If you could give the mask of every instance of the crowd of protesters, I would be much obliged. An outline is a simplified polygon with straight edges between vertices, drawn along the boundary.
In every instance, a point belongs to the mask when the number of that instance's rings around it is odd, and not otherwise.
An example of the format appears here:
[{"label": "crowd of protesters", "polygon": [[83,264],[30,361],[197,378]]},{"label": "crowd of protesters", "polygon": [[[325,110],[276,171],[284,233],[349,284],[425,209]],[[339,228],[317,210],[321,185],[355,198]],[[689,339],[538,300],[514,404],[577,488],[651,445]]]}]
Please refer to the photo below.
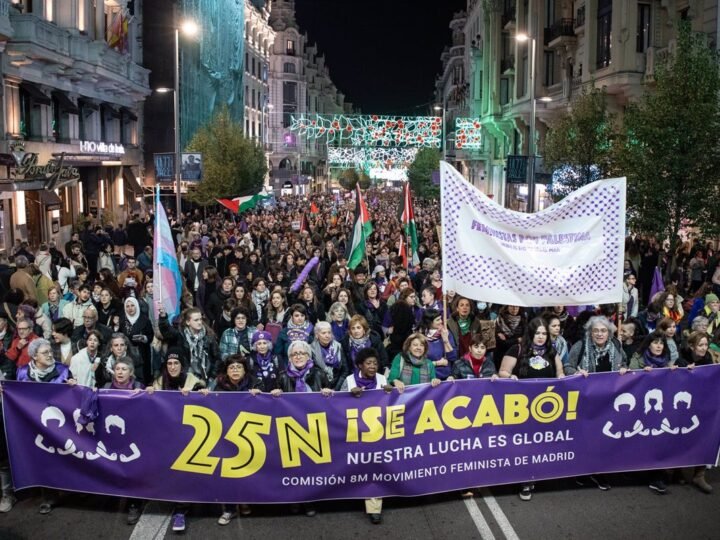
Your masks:
[{"label": "crowd of protesters", "polygon": [[[403,239],[397,215],[398,193],[367,192],[374,231],[367,244],[365,261],[351,270],[345,255],[351,235],[353,203],[340,197],[318,196],[313,199],[318,212],[304,215],[309,201],[287,196],[271,209],[257,209],[241,215],[193,213],[171,221],[183,282],[182,311],[175,321],[154,309],[152,271],[152,212],[144,220],[135,215],[125,227],[88,227],[62,247],[49,242],[32,251],[26,243],[18,243],[10,258],[0,255],[0,371],[4,380],[78,384],[98,389],[263,392],[279,397],[286,392],[319,392],[348,391],[359,397],[370,388],[401,392],[409,385],[478,378],[556,378],[577,374],[717,364],[720,356],[720,265],[712,249],[692,246],[668,269],[669,260],[659,245],[645,238],[627,238],[623,302],[583,308],[558,306],[532,309],[468,299],[442,287],[439,204],[417,201],[414,209],[419,239],[418,264],[406,267],[398,250]],[[1,512],[9,512],[16,501],[3,443]],[[648,484],[656,493],[667,494],[668,473],[654,473]],[[218,523],[226,526],[238,512],[249,515],[251,508],[223,506]],[[713,492],[701,466],[688,478],[701,492]],[[368,499],[365,508],[373,524],[381,521],[382,500]],[[187,506],[176,506],[172,529],[184,531]],[[653,275],[657,266],[671,278],[659,290],[652,291]],[[609,490],[608,479],[595,475],[576,482]],[[128,524],[138,522],[140,501],[128,501]],[[40,513],[50,513],[58,498],[45,491]],[[530,501],[535,485],[520,485],[519,498]],[[304,278],[303,269],[314,256],[320,260]],[[316,506],[306,505],[302,509],[309,516],[316,514]]]}]

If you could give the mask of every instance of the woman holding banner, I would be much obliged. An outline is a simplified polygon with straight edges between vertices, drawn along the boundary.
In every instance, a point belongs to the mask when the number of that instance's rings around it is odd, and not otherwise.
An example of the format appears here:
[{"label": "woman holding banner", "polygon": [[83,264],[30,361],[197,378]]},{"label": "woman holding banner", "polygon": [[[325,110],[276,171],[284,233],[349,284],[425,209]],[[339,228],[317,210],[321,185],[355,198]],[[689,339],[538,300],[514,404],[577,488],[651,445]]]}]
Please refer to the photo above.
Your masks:
[{"label": "woman holding banner", "polygon": [[428,343],[427,357],[434,363],[436,370],[436,375],[440,380],[445,380],[450,376],[454,362],[456,361],[458,357],[456,344],[453,336],[443,324],[443,318],[441,313],[438,309],[432,308],[428,308],[423,313],[418,331],[424,335]]},{"label": "woman holding banner", "polygon": [[441,381],[436,375],[435,365],[427,358],[428,344],[424,335],[420,333],[413,333],[405,340],[402,351],[393,360],[387,382],[397,388],[400,393],[404,392],[405,386],[428,383],[434,387],[439,385]]},{"label": "woman holding banner", "polygon": [[565,370],[567,375],[578,373],[585,375],[589,373],[617,371],[623,374],[627,368],[627,360],[621,343],[614,335],[617,328],[605,316],[592,316],[585,325],[585,331],[582,339],[574,344],[570,351],[567,364]]},{"label": "woman holding banner", "polygon": [[[561,358],[550,343],[549,332],[546,323],[540,318],[534,318],[527,326],[527,330],[520,344],[512,345],[503,358],[498,375],[503,378],[524,379],[551,378],[561,378],[565,376]],[[522,501],[529,501],[532,497],[532,492],[535,486],[531,483],[526,483],[521,486],[519,496]]]}]

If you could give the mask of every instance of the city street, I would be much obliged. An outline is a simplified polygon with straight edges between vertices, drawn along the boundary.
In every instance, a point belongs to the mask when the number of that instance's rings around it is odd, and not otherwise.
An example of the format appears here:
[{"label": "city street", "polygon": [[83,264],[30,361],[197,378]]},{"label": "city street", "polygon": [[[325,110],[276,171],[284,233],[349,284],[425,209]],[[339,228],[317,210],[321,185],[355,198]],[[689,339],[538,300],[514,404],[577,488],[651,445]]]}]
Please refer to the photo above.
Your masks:
[{"label": "city street", "polygon": [[[451,538],[515,539],[608,538],[703,539],[717,538],[717,494],[704,495],[690,485],[670,484],[670,494],[663,496],[654,494],[634,475],[617,475],[610,478],[613,488],[606,493],[597,489],[576,487],[573,479],[540,483],[531,502],[521,502],[512,486],[484,490],[473,499],[463,500],[456,493],[411,499],[386,500],[383,525],[373,526],[362,512],[363,502],[344,501],[319,504],[317,516],[292,515],[288,506],[254,507],[252,515],[234,520],[224,528],[216,524],[220,508],[215,505],[194,505],[188,518],[187,538],[313,539],[364,538],[370,535],[392,535],[396,540],[409,539],[417,540]],[[38,515],[39,493],[28,492],[9,514],[0,515],[0,538],[7,540],[58,538],[119,540],[124,539],[159,539],[175,535],[170,528],[171,505],[166,503],[148,503],[140,522],[134,527],[126,525],[125,501],[88,495],[71,495],[48,516]],[[716,490],[720,489],[720,473],[711,470],[706,476]]]}]

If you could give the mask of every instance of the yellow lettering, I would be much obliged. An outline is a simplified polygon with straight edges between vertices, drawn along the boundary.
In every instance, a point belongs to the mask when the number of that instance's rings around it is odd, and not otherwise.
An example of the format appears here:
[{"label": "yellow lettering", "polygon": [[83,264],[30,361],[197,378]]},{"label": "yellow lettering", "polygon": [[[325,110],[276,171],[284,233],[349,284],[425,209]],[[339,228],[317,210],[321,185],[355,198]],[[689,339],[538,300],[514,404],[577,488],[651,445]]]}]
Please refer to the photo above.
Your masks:
[{"label": "yellow lettering", "polygon": [[265,462],[267,454],[265,442],[260,435],[269,435],[271,426],[271,417],[245,412],[241,412],[226,434],[224,438],[235,445],[239,451],[235,457],[222,459],[221,476],[231,478],[241,478],[251,476],[260,470]]},{"label": "yellow lettering", "polygon": [[347,428],[346,435],[346,442],[359,442],[358,414],[358,409],[346,409]]},{"label": "yellow lettering", "polygon": [[405,405],[393,405],[387,407],[386,430],[386,439],[392,439],[404,437],[405,433],[404,426],[404,419]]},{"label": "yellow lettering", "polygon": [[196,430],[191,440],[172,465],[170,469],[181,471],[212,475],[221,459],[209,455],[218,442],[222,434],[222,423],[220,418],[212,409],[193,405],[185,405],[183,411],[183,424],[191,426]]},{"label": "yellow lettering", "polygon": [[474,427],[480,427],[486,424],[498,425],[502,425],[502,420],[496,404],[492,395],[486,393],[482,399],[472,425]]},{"label": "yellow lettering", "polygon": [[301,465],[301,453],[305,455],[316,464],[331,463],[331,453],[326,413],[307,413],[308,426],[307,430],[292,417],[284,417],[276,418],[276,425],[282,464],[282,468],[297,467]]},{"label": "yellow lettering", "polygon": [[362,414],[362,418],[367,428],[367,431],[363,432],[361,436],[362,442],[375,442],[380,441],[383,437],[383,425],[380,419],[382,412],[381,407],[377,406],[369,407],[363,410]]},{"label": "yellow lettering", "polygon": [[429,401],[425,401],[415,429],[414,434],[421,434],[428,430],[437,431],[443,431],[444,427],[438,413],[433,401],[427,400]]},{"label": "yellow lettering", "polygon": [[522,394],[506,394],[504,401],[504,425],[521,424],[528,420],[529,414],[528,405],[529,401],[526,395]]},{"label": "yellow lettering", "polygon": [[456,396],[445,403],[442,409],[442,419],[445,425],[452,429],[459,430],[465,429],[471,426],[471,423],[467,415],[460,418],[454,416],[454,413],[457,408],[465,408],[471,403],[471,398],[467,396]]}]

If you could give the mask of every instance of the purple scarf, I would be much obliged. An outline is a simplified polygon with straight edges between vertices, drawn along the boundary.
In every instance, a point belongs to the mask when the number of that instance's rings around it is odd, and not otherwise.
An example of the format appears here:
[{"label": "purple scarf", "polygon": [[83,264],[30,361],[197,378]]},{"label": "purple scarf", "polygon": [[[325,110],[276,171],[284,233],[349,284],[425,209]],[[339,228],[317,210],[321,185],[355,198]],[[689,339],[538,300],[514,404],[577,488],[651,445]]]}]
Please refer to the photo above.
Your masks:
[{"label": "purple scarf", "polygon": [[649,366],[653,368],[662,368],[667,367],[667,360],[665,356],[655,356],[650,353],[649,348],[643,353],[644,365]]},{"label": "purple scarf", "polygon": [[273,371],[274,366],[272,358],[273,358],[272,351],[268,349],[268,352],[264,355],[260,355],[257,351],[255,354],[255,358],[257,365],[258,370],[265,376],[266,376]]},{"label": "purple scarf", "polygon": [[290,378],[295,380],[295,392],[306,392],[310,391],[305,381],[305,377],[314,366],[314,364],[311,359],[302,370],[298,370],[292,363],[288,364],[287,373]]},{"label": "purple scarf", "polygon": [[325,363],[329,367],[334,369],[339,367],[340,362],[339,353],[339,347],[336,347],[334,342],[331,342],[328,347],[324,347],[318,343]]},{"label": "purple scarf", "polygon": [[134,385],[135,381],[134,377],[129,377],[128,382],[123,385],[122,385],[118,383],[117,382],[113,376],[113,378],[111,384],[111,388],[114,389],[130,390],[134,389]]},{"label": "purple scarf", "polygon": [[331,321],[331,327],[335,340],[342,341],[348,330],[348,322],[349,321],[345,320],[339,324],[335,321]]},{"label": "purple scarf", "polygon": [[354,374],[354,378],[356,383],[358,387],[362,388],[364,390],[372,390],[377,388],[377,376],[369,379],[367,378],[362,378],[360,370],[355,370]]}]

